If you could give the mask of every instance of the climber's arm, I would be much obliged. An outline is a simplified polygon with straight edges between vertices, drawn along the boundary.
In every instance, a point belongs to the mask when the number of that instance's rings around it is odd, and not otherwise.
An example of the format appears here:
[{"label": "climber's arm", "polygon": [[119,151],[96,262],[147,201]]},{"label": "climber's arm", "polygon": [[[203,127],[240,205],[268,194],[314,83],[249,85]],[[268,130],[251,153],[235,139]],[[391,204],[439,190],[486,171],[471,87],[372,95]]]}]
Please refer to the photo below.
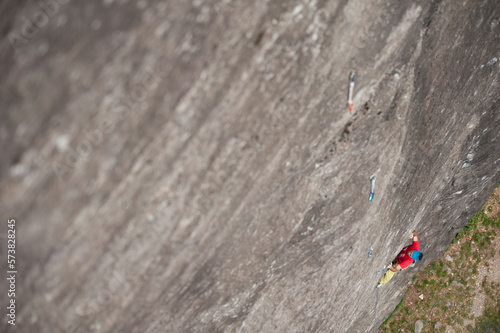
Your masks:
[{"label": "climber's arm", "polygon": [[392,264],[392,263],[388,266],[388,270],[389,269],[394,272],[400,271],[401,270],[401,266],[398,264],[394,267]]}]

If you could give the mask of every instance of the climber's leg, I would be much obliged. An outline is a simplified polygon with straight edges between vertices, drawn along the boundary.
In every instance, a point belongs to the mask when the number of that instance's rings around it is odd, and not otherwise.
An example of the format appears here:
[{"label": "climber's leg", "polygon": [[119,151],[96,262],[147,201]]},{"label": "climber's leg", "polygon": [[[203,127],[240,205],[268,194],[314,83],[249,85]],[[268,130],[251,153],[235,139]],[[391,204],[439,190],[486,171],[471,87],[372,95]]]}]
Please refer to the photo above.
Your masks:
[{"label": "climber's leg", "polygon": [[387,271],[382,278],[380,282],[381,286],[382,285],[390,281],[396,272],[394,272],[389,269]]},{"label": "climber's leg", "polygon": [[[394,272],[389,269],[388,268],[386,272],[379,283],[378,287],[379,287],[390,281],[396,272]],[[397,262],[395,259],[392,263],[392,266],[396,268]]]}]

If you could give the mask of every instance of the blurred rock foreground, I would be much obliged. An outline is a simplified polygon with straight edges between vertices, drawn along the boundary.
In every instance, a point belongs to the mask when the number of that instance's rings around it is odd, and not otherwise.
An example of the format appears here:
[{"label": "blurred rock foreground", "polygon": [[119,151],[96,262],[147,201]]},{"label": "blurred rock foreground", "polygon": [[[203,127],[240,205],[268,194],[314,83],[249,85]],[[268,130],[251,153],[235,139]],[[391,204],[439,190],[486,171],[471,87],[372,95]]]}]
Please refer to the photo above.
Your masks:
[{"label": "blurred rock foreground", "polygon": [[[0,179],[1,235],[6,235],[6,218],[17,219],[17,261],[16,326],[11,326],[2,314],[1,332],[365,332],[376,329],[398,303],[412,275],[445,251],[450,241],[484,203],[500,179],[500,8],[497,1],[313,1],[179,1],[91,1],[43,0],[39,2],[11,1],[1,3],[0,81]],[[413,229],[418,230],[425,259],[414,268],[399,274],[380,291],[377,309],[376,285],[381,271],[408,241]],[[347,80],[351,69],[357,72],[352,116],[347,109]],[[375,201],[368,202],[371,174],[376,174]],[[2,308],[7,305],[7,282],[0,285]],[[2,236],[2,258],[6,257],[6,239]],[[7,271],[7,261],[2,259],[2,270]]]}]

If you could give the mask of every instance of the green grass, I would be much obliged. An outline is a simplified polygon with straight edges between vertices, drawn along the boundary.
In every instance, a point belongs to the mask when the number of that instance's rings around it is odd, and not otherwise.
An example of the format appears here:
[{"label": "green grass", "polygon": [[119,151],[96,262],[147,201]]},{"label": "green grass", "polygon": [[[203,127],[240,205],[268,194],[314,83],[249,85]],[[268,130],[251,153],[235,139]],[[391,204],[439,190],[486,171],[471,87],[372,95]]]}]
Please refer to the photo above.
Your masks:
[{"label": "green grass", "polygon": [[[398,311],[402,308],[404,308],[404,297],[403,297],[400,302],[395,308],[394,310],[389,316],[382,324],[382,326],[387,324]],[[390,325],[392,330],[392,326],[394,325]],[[391,324],[393,324],[392,322]]]},{"label": "green grass", "polygon": [[457,235],[456,239],[459,239],[466,235],[471,233],[475,230],[477,229],[479,220],[483,218],[486,215],[482,209],[477,213],[473,216],[473,217],[468,223]]},{"label": "green grass", "polygon": [[500,328],[500,283],[488,282],[484,279],[482,284],[486,293],[490,298],[486,304],[483,316],[478,319],[479,324],[484,324],[489,322],[493,322]]}]

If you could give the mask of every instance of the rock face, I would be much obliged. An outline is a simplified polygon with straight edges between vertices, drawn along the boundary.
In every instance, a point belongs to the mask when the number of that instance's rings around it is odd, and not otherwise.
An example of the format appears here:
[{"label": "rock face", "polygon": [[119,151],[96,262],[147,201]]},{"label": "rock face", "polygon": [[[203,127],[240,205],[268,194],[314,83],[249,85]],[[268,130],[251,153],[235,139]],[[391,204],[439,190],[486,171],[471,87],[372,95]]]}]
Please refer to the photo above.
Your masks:
[{"label": "rock face", "polygon": [[[419,2],[354,0],[350,1],[68,1],[49,1],[2,4],[0,102],[1,124],[0,197],[4,235],[6,218],[17,218],[17,326],[8,325],[3,315],[1,332],[363,332],[374,330],[397,305],[412,275],[442,253],[452,239],[486,200],[500,179],[500,61],[500,9],[495,1],[441,1]],[[408,236],[416,228],[425,260],[397,275],[376,294],[380,272],[409,241]],[[357,71],[353,115],[346,109],[347,81],[351,69]],[[376,174],[375,201],[368,202],[371,174]],[[0,295],[6,303],[6,284],[1,284]]]}]

